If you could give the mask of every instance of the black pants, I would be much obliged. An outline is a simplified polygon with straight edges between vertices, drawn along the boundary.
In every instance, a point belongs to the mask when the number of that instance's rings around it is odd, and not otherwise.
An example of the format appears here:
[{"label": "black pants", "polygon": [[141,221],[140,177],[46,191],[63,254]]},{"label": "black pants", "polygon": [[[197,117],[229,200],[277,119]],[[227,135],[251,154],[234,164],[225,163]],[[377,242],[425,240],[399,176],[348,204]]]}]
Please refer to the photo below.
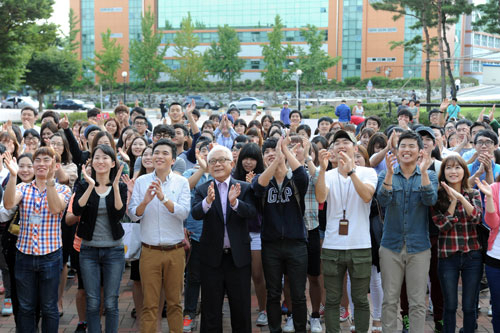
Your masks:
[{"label": "black pants", "polygon": [[235,267],[231,253],[223,255],[220,267],[212,267],[205,264],[201,263],[201,297],[202,301],[201,318],[201,328],[200,332],[204,333],[209,332],[223,332],[222,323],[222,309],[225,293],[227,293],[230,307],[232,332],[243,333],[251,333],[251,265],[249,264],[241,268]]},{"label": "black pants", "polygon": [[270,332],[281,332],[281,309],[280,305],[282,290],[282,280],[283,274],[287,274],[289,280],[292,303],[292,310],[295,332],[306,332],[307,308],[305,292],[308,262],[308,255],[306,241],[284,239],[270,242],[262,242],[262,260],[267,292],[267,308],[269,328]]}]

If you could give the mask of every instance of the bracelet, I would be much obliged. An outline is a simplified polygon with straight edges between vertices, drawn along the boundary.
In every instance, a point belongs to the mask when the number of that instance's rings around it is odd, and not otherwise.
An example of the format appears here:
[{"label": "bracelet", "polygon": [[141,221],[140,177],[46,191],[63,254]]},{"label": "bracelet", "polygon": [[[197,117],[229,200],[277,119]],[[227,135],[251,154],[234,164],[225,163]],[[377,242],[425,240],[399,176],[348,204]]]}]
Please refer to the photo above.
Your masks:
[{"label": "bracelet", "polygon": [[392,184],[388,184],[384,182],[383,181],[383,185],[390,187],[392,187]]}]

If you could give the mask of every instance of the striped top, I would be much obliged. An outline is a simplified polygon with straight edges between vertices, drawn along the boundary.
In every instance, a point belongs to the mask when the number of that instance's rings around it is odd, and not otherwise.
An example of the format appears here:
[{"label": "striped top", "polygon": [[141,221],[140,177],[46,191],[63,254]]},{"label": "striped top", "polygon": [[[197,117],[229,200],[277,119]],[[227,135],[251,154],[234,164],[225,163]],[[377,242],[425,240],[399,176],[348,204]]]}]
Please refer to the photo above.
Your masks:
[{"label": "striped top", "polygon": [[[41,193],[34,182],[28,183],[21,183],[17,185],[17,192],[21,194],[22,198],[19,204],[20,222],[20,232],[16,246],[19,251],[25,254],[32,255],[45,255],[53,252],[57,250],[62,246],[61,233],[61,220],[64,212],[57,214],[51,214],[48,205],[46,188]],[[70,187],[56,183],[55,187],[59,195],[63,195],[66,203],[68,203],[71,195]]]}]

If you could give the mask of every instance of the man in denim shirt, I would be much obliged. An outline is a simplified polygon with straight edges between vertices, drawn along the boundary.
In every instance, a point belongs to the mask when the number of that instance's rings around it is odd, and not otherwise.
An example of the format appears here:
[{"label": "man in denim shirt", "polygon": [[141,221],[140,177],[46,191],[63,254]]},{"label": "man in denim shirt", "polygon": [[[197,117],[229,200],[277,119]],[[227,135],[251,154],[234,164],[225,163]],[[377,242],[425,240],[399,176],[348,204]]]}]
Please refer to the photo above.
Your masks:
[{"label": "man in denim shirt", "polygon": [[[397,320],[398,304],[402,283],[405,276],[409,302],[410,332],[423,332],[425,324],[427,282],[431,257],[428,224],[429,207],[433,206],[437,200],[437,191],[438,183],[436,174],[428,169],[432,162],[429,154],[423,150],[423,144],[419,135],[410,131],[406,131],[400,136],[396,153],[399,165],[395,168],[396,156],[388,154],[386,158],[387,170],[380,173],[378,181],[377,192],[379,203],[386,208],[383,235],[379,252],[384,296],[382,308],[382,326],[384,332],[397,332]],[[416,163],[421,156],[420,165]]]}]

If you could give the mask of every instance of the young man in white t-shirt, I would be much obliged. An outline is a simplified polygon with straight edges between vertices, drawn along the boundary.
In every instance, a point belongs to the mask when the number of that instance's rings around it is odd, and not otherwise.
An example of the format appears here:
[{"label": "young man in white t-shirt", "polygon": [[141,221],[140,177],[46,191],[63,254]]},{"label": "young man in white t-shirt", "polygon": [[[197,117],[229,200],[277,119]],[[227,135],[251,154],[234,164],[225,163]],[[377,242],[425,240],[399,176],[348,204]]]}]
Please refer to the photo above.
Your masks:
[{"label": "young man in white t-shirt", "polygon": [[[351,292],[356,314],[355,321],[356,331],[367,332],[369,328],[370,310],[367,294],[369,287],[372,260],[371,253],[370,223],[369,218],[371,201],[377,185],[377,175],[374,169],[363,167],[355,167],[354,155],[357,150],[355,137],[349,132],[341,130],[334,135],[333,141],[328,151],[324,150],[320,151],[320,170],[316,188],[316,198],[319,203],[327,201],[327,223],[321,258],[323,265],[324,282],[326,290],[325,324],[328,332],[340,332],[339,317],[339,307],[342,294],[345,273],[348,271],[351,279]],[[326,172],[328,160],[331,155],[338,156],[338,168]]]}]

